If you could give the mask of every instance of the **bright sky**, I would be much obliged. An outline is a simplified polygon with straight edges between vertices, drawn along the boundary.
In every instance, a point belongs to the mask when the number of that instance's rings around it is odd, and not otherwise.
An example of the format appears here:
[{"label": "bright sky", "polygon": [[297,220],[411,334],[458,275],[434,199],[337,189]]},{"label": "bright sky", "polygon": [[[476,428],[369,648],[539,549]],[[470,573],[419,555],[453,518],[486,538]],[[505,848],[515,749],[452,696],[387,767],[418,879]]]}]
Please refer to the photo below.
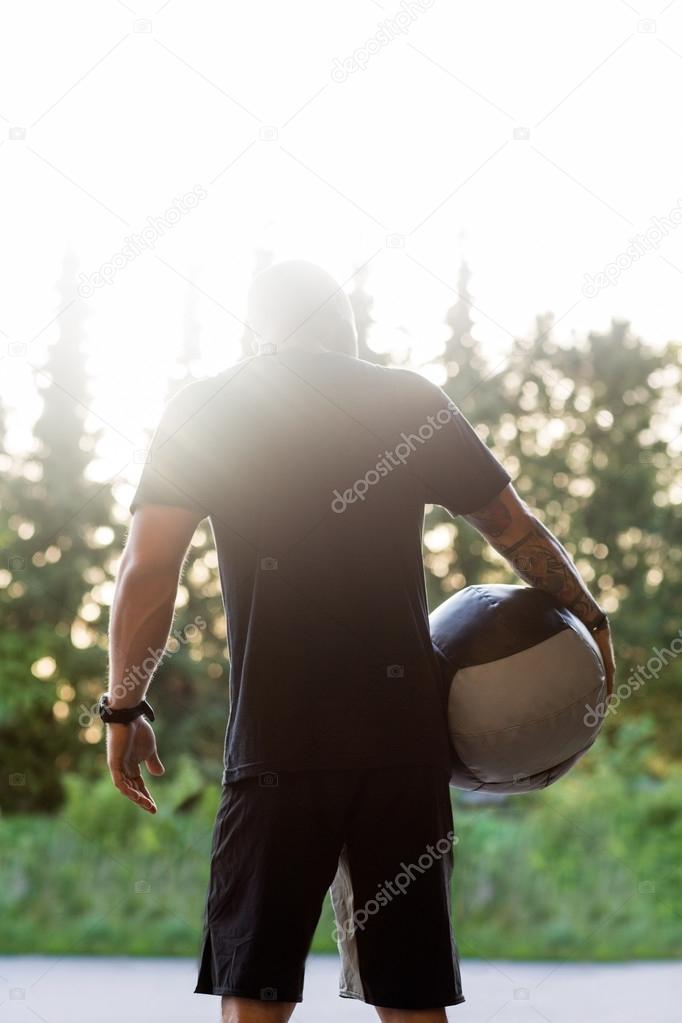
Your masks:
[{"label": "bright sky", "polygon": [[[83,276],[72,297],[87,312],[88,354],[93,380],[92,423],[105,429],[110,462],[125,464],[158,417],[190,301],[201,332],[204,372],[217,371],[235,359],[254,249],[270,247],[278,258],[301,257],[320,262],[343,281],[367,262],[376,303],[376,347],[404,344],[406,326],[421,364],[437,352],[461,256],[471,263],[477,336],[500,358],[513,334],[526,333],[539,311],[553,310],[563,338],[608,325],[611,315],[630,318],[636,330],[657,344],[678,336],[682,256],[679,97],[682,86],[682,0],[601,0],[546,3],[541,0],[343,0],[252,0],[243,4],[189,0],[64,0],[60,4],[27,1],[3,7],[0,41],[0,269],[4,286],[0,318],[0,393],[15,410],[15,439],[38,410],[35,368],[43,363],[64,305],[55,288],[66,249],[73,250]],[[149,247],[127,260],[120,253],[146,230]],[[586,275],[597,275],[611,263],[610,280],[585,288]],[[98,271],[109,275],[110,283],[93,286]]]}]

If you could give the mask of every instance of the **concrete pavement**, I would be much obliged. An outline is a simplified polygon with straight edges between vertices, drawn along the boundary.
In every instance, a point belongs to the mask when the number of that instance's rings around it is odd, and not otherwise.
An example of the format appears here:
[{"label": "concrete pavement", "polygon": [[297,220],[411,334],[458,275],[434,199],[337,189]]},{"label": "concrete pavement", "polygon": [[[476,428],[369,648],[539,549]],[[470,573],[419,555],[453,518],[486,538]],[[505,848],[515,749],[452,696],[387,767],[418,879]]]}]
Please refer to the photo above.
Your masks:
[{"label": "concrete pavement", "polygon": [[[640,963],[607,965],[464,961],[461,968],[467,1003],[448,1009],[449,1018],[456,1023],[571,1023],[679,1023],[682,1019],[682,963]],[[194,995],[195,969],[194,961],[66,957],[0,957],[0,1023],[165,1023],[218,1023],[219,998]],[[303,1001],[291,1019],[297,1023],[360,1023],[377,1018],[374,1010],[358,1002],[337,997],[338,960],[334,957],[315,957],[309,959]]]}]

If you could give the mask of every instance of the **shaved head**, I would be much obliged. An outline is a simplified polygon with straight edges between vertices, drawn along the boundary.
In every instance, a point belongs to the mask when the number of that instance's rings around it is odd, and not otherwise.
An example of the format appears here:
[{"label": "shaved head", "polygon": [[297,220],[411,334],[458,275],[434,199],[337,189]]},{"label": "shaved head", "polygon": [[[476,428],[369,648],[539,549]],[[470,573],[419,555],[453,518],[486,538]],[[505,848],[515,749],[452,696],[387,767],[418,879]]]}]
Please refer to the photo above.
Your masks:
[{"label": "shaved head", "polygon": [[275,263],[255,277],[250,288],[248,302],[248,320],[259,344],[273,344],[279,347],[301,347],[313,350],[333,351],[357,357],[357,334],[352,306],[345,292],[333,277],[317,265],[300,260]]}]

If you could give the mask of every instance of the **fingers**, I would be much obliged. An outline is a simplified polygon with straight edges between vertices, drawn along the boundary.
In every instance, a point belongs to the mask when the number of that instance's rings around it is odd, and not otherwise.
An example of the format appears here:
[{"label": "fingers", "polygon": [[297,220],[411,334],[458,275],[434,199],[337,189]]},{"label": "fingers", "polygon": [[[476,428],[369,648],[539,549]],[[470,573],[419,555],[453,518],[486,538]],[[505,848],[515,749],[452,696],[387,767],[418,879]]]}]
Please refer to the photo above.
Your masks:
[{"label": "fingers", "polygon": [[607,697],[612,695],[614,688],[615,668],[615,664],[610,634],[608,631],[604,630],[597,633],[595,638],[603,661],[605,679],[606,683]]},{"label": "fingers", "polygon": [[607,697],[611,695],[613,691],[614,675],[615,670],[613,663],[606,655],[604,658],[604,675],[606,686],[606,691]]},{"label": "fingers", "polygon": [[130,800],[141,808],[152,814],[157,813],[157,808],[142,779],[139,775],[135,777],[130,777],[121,770],[112,767],[111,772],[112,779],[115,786],[120,792]]},{"label": "fingers", "polygon": [[613,695],[615,674],[615,663],[610,640],[605,652],[606,684],[607,682],[607,695],[609,696]]},{"label": "fingers", "polygon": [[107,758],[111,776],[115,786],[125,797],[145,811],[153,814],[157,812],[157,807],[141,776],[139,763],[144,760],[151,774],[158,776],[164,774],[164,768],[158,756],[154,734],[149,723],[140,718],[129,725],[113,725],[109,727],[107,738]]},{"label": "fingers", "polygon": [[157,809],[155,802],[148,790],[141,775],[138,775],[129,779],[130,783],[146,802],[144,808],[149,810],[149,812],[156,813]]},{"label": "fingers", "polygon": [[156,750],[156,748],[151,756],[145,761],[146,766],[150,774],[157,776],[163,775],[165,772],[165,768],[160,759]]}]

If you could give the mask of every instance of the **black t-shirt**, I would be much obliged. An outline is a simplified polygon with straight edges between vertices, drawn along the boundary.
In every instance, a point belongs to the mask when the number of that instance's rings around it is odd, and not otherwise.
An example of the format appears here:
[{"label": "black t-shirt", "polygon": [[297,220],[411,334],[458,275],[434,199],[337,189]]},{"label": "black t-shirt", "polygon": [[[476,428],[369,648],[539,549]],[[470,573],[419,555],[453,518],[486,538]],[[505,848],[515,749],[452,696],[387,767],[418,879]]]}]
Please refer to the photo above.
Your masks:
[{"label": "black t-shirt", "polygon": [[224,782],[268,771],[383,766],[414,763],[449,764],[446,701],[430,639],[421,543],[425,503],[436,503],[456,515],[478,510],[506,486],[510,478],[441,389],[412,371],[381,367],[347,355],[293,350],[246,359],[218,376],[188,385],[169,403],[156,434],[132,508],[148,503],[189,507],[211,518],[227,617],[230,662],[230,712],[225,741]]}]

